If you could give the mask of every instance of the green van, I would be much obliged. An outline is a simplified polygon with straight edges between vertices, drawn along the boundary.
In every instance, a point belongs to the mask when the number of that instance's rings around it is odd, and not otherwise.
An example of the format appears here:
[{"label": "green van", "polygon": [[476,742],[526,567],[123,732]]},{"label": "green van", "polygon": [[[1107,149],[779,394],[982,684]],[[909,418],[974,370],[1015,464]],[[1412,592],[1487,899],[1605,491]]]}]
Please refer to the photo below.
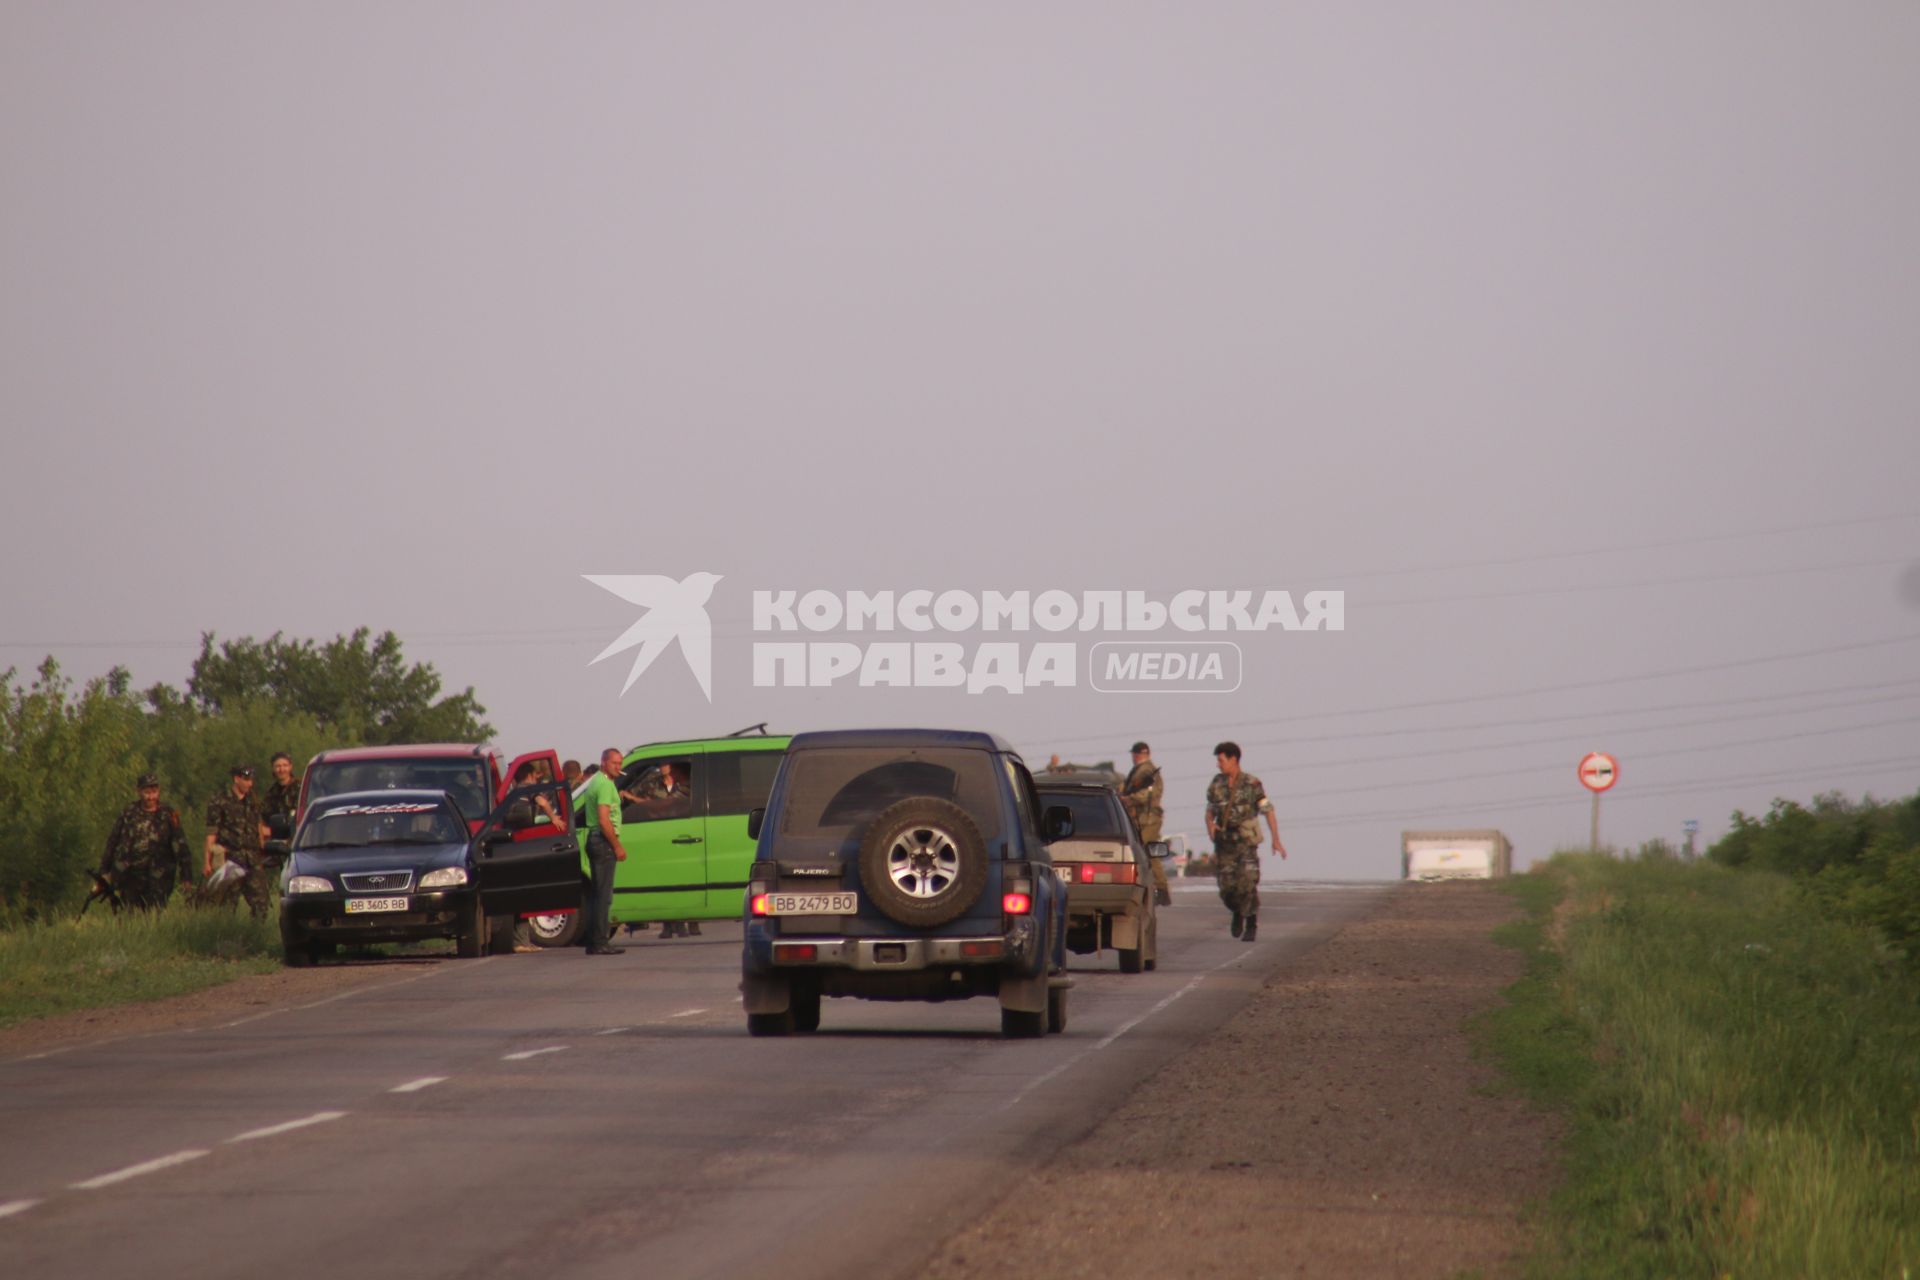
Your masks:
[{"label": "green van", "polygon": [[[791,737],[767,734],[763,725],[727,737],[648,744],[626,754],[619,783],[622,799],[619,834],[628,859],[616,865],[612,911],[614,926],[642,922],[740,919],[757,841],[747,834],[749,813],[764,806]],[[530,917],[532,936],[543,946],[567,946],[579,941],[581,920],[577,912]],[[583,852],[591,820],[584,812],[584,794],[575,791],[576,823]]]}]

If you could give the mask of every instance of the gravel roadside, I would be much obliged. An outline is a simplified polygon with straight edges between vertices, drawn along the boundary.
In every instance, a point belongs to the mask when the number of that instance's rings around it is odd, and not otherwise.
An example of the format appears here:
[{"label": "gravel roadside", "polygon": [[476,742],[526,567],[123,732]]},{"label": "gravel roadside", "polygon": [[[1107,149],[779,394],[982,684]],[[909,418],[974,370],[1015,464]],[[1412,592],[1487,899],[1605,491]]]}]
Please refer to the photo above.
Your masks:
[{"label": "gravel roadside", "polygon": [[1488,1093],[1494,1070],[1475,1060],[1463,1022],[1493,1004],[1522,971],[1521,956],[1490,941],[1491,930],[1520,913],[1512,898],[1481,882],[1407,886],[1298,962],[1274,972],[1246,1009],[1136,1090],[1112,1116],[1017,1187],[986,1220],[941,1245],[926,1274],[955,1280],[1024,1271],[1067,1277],[1268,1276],[1449,1276],[1506,1273],[1526,1244],[1521,1208],[1550,1187],[1556,1168],[1559,1125],[1518,1099]]}]

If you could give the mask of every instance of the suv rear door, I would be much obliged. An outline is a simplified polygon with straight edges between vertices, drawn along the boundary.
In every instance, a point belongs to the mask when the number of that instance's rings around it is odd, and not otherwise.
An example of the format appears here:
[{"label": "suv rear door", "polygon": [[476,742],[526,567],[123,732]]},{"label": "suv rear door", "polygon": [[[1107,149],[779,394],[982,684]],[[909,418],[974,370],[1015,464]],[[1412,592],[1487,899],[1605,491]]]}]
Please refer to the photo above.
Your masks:
[{"label": "suv rear door", "polygon": [[[481,826],[472,849],[486,915],[531,914],[579,908],[581,887],[579,847],[572,828],[570,802],[563,783],[551,781],[508,789],[502,800]],[[540,820],[516,829],[509,818],[521,805],[525,814]]]}]

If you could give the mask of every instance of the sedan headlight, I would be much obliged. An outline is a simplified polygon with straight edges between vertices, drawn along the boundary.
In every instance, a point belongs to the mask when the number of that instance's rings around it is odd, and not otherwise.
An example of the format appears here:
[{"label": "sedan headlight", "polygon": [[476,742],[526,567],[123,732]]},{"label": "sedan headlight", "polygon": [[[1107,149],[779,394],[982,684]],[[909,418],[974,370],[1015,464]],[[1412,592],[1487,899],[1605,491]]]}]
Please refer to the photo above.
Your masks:
[{"label": "sedan headlight", "polygon": [[419,882],[419,888],[424,889],[446,888],[464,885],[469,881],[466,869],[462,867],[448,867],[429,872],[422,876]]},{"label": "sedan headlight", "polygon": [[293,877],[289,880],[285,893],[290,894],[326,893],[334,891],[334,885],[325,877],[302,875]]}]

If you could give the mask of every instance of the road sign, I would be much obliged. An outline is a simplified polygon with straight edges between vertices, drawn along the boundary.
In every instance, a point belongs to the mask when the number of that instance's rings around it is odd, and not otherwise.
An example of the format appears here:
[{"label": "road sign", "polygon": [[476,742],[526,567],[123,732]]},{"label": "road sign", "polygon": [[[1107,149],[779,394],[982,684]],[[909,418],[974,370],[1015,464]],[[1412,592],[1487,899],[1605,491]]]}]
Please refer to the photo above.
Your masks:
[{"label": "road sign", "polygon": [[1592,752],[1583,757],[1578,766],[1578,775],[1582,784],[1597,794],[1610,789],[1618,780],[1618,764],[1611,755],[1600,752]]},{"label": "road sign", "polygon": [[1690,836],[1696,834],[1699,829],[1699,824],[1698,820],[1692,819],[1683,820],[1682,827],[1684,833]]}]

